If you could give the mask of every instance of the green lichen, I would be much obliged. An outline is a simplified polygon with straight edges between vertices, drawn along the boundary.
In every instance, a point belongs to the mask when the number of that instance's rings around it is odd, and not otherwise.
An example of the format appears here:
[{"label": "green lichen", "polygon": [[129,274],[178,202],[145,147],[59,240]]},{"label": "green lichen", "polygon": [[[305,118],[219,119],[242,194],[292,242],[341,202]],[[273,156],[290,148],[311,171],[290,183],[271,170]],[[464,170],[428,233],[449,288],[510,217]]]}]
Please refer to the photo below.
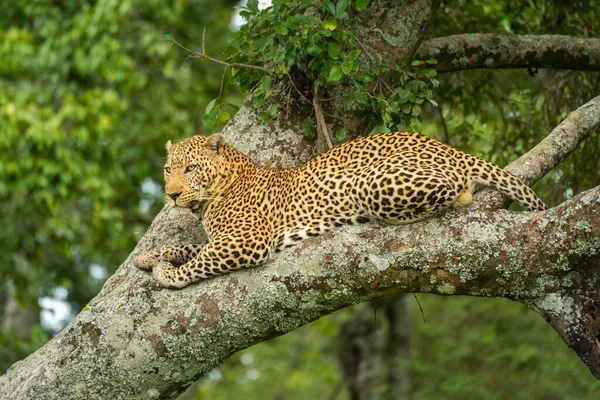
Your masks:
[{"label": "green lichen", "polygon": [[441,294],[451,295],[455,293],[456,291],[456,287],[453,285],[449,283],[445,283],[441,285],[438,285],[436,289]]},{"label": "green lichen", "polygon": [[596,256],[600,254],[600,237],[595,235],[594,237],[584,238],[578,238],[574,241],[573,246],[572,253],[579,256],[588,256],[586,257]]},{"label": "green lichen", "polygon": [[565,322],[565,327],[567,331],[575,324],[577,316],[574,299],[561,293],[550,293],[537,299],[531,307],[536,308],[541,311],[543,315],[556,316],[563,318]]},{"label": "green lichen", "polygon": [[576,231],[577,230],[586,233],[590,233],[592,230],[589,221],[585,220],[581,220],[577,222],[574,227]]},{"label": "green lichen", "polygon": [[374,254],[369,254],[367,257],[370,262],[374,265],[376,269],[380,271],[384,271],[388,269],[390,266],[390,261],[387,259]]}]

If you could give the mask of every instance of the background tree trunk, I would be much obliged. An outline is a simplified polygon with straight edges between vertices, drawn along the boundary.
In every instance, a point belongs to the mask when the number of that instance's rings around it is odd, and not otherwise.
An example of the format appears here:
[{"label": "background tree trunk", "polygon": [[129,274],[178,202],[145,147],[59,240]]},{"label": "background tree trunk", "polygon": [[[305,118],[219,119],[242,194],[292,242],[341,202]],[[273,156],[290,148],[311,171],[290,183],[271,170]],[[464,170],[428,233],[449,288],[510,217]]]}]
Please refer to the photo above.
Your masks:
[{"label": "background tree trunk", "polygon": [[393,399],[406,400],[410,399],[411,375],[407,367],[401,364],[410,360],[411,346],[411,315],[410,302],[415,300],[411,295],[400,295],[381,299],[368,303],[356,311],[355,315],[343,324],[340,333],[340,341],[339,358],[344,378],[349,390],[351,399],[356,400],[366,400]]}]

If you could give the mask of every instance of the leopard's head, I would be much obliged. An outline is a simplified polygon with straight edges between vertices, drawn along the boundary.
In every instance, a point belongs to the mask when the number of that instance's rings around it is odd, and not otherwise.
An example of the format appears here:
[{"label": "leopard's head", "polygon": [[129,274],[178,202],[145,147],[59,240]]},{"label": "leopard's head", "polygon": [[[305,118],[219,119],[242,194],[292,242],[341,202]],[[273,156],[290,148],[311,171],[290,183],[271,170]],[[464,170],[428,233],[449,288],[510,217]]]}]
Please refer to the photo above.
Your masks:
[{"label": "leopard's head", "polygon": [[214,134],[210,137],[194,136],[175,144],[167,142],[166,146],[168,155],[164,170],[166,199],[169,203],[176,206],[196,210],[200,208],[215,197],[214,189],[217,185],[220,175],[220,165],[222,161],[222,154],[225,141],[219,134]]}]

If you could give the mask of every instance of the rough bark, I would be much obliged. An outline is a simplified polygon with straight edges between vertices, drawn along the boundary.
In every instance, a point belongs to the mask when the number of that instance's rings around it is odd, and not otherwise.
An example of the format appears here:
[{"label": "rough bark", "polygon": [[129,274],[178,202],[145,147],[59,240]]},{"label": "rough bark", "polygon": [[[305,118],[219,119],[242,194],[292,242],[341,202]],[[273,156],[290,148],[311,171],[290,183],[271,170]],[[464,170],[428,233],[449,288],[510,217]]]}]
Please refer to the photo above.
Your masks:
[{"label": "rough bark", "polygon": [[436,38],[422,42],[414,57],[423,60],[433,58],[437,60],[436,70],[440,73],[471,69],[486,68],[527,68],[531,69],[540,68],[548,68],[587,71],[600,71],[600,39],[583,39],[558,35],[511,35],[489,34],[462,34],[446,37]]},{"label": "rough bark", "polygon": [[[133,268],[129,257],[89,305],[89,311],[82,312],[58,335],[40,350],[12,367],[0,380],[0,393],[15,398],[172,398],[236,351],[287,332],[345,306],[393,294],[412,292],[505,297],[523,302],[542,314],[586,362],[594,374],[600,378],[597,341],[600,304],[600,187],[584,193],[549,211],[536,213],[471,208],[450,211],[440,217],[416,224],[398,227],[376,224],[344,228],[307,241],[277,256],[264,267],[233,273],[176,291],[160,289],[150,275]],[[298,157],[307,158],[311,155],[298,133],[282,122],[260,125],[251,107],[243,107],[224,133],[228,140],[257,159],[268,160],[274,165],[296,165]],[[169,244],[201,242],[205,239],[196,221],[184,212],[165,208],[156,218],[132,255]]]},{"label": "rough bark", "polygon": [[[370,6],[356,15],[358,23],[358,30],[354,37],[362,53],[361,57],[369,62],[376,63],[385,59],[390,64],[399,64],[407,56],[412,56],[423,40],[433,20],[434,14],[440,4],[440,0],[419,0],[404,2],[399,2],[391,0],[376,0],[371,2]],[[327,98],[337,99],[323,104],[328,115],[334,115],[340,117],[329,121],[329,132],[335,132],[334,126],[340,127],[340,122],[348,132],[347,136],[349,140],[368,133],[372,128],[372,122],[368,115],[357,115],[351,112],[347,111],[341,100],[345,87],[337,86],[327,92]],[[389,73],[381,79],[393,87],[399,78],[397,73]]]}]

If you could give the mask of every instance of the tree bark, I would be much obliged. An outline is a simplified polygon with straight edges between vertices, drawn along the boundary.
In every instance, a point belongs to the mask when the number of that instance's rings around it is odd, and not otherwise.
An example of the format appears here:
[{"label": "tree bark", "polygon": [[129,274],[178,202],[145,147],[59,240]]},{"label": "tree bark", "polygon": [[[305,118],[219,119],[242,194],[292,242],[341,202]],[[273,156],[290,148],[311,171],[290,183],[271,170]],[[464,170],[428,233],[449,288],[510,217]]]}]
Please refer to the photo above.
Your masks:
[{"label": "tree bark", "polygon": [[548,68],[587,71],[600,71],[600,39],[581,39],[567,36],[555,35],[511,35],[489,34],[462,34],[432,39],[422,42],[414,57],[421,60],[435,58],[438,62],[436,69],[439,73],[482,68],[527,68],[531,69],[540,68]]}]

